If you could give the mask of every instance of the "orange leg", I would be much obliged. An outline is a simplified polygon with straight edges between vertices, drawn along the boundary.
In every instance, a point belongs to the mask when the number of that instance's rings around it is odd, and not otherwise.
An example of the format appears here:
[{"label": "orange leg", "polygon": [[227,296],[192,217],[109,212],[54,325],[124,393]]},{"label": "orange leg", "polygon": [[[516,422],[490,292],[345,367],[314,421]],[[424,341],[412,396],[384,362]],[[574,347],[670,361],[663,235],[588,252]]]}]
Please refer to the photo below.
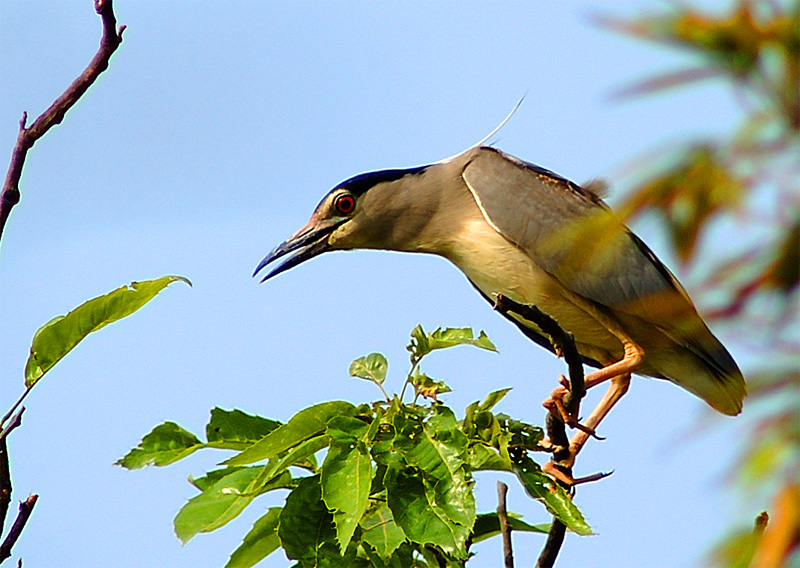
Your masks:
[{"label": "orange leg", "polygon": [[[624,355],[621,360],[589,374],[585,378],[585,384],[586,390],[610,379],[611,383],[607,391],[588,417],[583,425],[577,424],[577,418],[569,416],[566,412],[561,400],[566,392],[566,387],[562,386],[554,390],[550,397],[542,404],[551,409],[555,407],[561,414],[565,423],[578,429],[570,441],[570,456],[561,464],[571,468],[578,454],[590,436],[594,436],[597,427],[617,402],[627,391],[629,387],[631,375],[641,364],[644,359],[644,351],[620,331],[616,334],[623,343]],[[576,480],[566,475],[550,461],[543,469],[569,485],[575,484]]]}]

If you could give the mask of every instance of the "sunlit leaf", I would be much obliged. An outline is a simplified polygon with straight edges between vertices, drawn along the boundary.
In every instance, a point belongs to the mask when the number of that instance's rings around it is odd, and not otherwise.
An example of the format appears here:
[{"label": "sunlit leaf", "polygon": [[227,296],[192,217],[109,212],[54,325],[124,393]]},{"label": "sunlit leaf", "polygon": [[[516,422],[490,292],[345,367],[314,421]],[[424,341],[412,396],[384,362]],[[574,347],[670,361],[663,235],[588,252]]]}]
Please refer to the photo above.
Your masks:
[{"label": "sunlit leaf", "polygon": [[346,550],[357,527],[367,507],[373,473],[372,459],[366,446],[358,442],[339,442],[331,445],[321,469],[321,483],[323,500],[332,513],[341,553]]},{"label": "sunlit leaf", "polygon": [[438,395],[446,393],[451,391],[450,387],[443,381],[437,381],[426,375],[421,373],[416,373],[412,378],[412,383],[415,389],[415,392],[424,397],[437,401],[438,399]]},{"label": "sunlit leaf", "polygon": [[402,453],[404,459],[409,465],[417,467],[425,474],[424,478],[434,490],[427,492],[429,496],[449,519],[464,526],[471,527],[475,518],[475,503],[472,491],[473,481],[465,466],[465,456],[468,440],[458,427],[452,411],[445,407],[437,407],[431,417],[423,424],[416,418],[408,415],[396,417],[394,422],[397,433],[394,442],[395,449]]},{"label": "sunlit leaf", "polygon": [[34,336],[25,370],[25,385],[30,388],[59,361],[89,334],[111,323],[130,315],[142,307],[164,288],[173,282],[181,281],[191,285],[188,279],[178,276],[167,276],[154,280],[131,283],[105,295],[89,300],[65,315],[56,317],[38,329]]},{"label": "sunlit leaf", "polygon": [[405,541],[405,535],[394,521],[391,511],[385,501],[374,503],[362,518],[360,525],[362,532],[362,540],[371,545],[382,559],[388,560],[396,549]]},{"label": "sunlit leaf", "polygon": [[[500,523],[498,513],[489,513],[479,514],[473,527],[472,542],[477,543],[500,534]],[[550,528],[550,524],[530,525],[512,513],[508,513],[508,523],[512,531],[540,533],[548,534]]]},{"label": "sunlit leaf", "polygon": [[236,409],[228,411],[216,407],[211,412],[211,418],[206,427],[206,434],[209,445],[213,447],[242,450],[258,441],[281,425],[279,422],[258,416],[253,416]]},{"label": "sunlit leaf", "polygon": [[426,487],[422,477],[417,469],[412,467],[390,466],[387,470],[385,481],[388,497],[388,505],[397,524],[411,541],[420,544],[435,544],[448,554],[456,558],[466,558],[465,544],[470,532],[471,528],[455,522],[438,506],[432,489]]},{"label": "sunlit leaf", "polygon": [[542,501],[550,513],[559,519],[572,531],[584,536],[593,534],[591,528],[586,522],[582,514],[574,504],[566,491],[555,483],[529,458],[516,465],[516,474],[529,496]]},{"label": "sunlit leaf", "polygon": [[223,463],[227,465],[246,465],[260,460],[277,456],[291,447],[303,441],[324,431],[328,420],[336,416],[352,416],[357,408],[350,403],[342,401],[331,401],[318,404],[300,411],[285,424],[272,431],[259,441],[236,456]]},{"label": "sunlit leaf", "polygon": [[[239,468],[222,478],[204,492],[188,501],[181,509],[174,519],[174,530],[179,539],[185,543],[200,532],[210,532],[228,523],[242,512],[258,494],[255,487],[266,466]],[[288,471],[272,480],[271,489],[291,486],[292,479]]]},{"label": "sunlit leaf", "polygon": [[361,378],[380,384],[384,383],[388,369],[388,362],[385,356],[380,353],[371,353],[368,355],[357,359],[352,362],[349,368],[349,372],[350,376]]},{"label": "sunlit leaf", "polygon": [[407,348],[415,359],[420,359],[432,351],[460,345],[469,345],[496,352],[496,348],[483,330],[476,339],[471,328],[438,328],[428,335],[419,324],[411,331],[411,340]]},{"label": "sunlit leaf", "polygon": [[187,456],[205,445],[194,435],[173,422],[165,422],[155,428],[143,438],[139,445],[114,464],[130,469],[138,469],[149,465],[166,466]]},{"label": "sunlit leaf", "polygon": [[276,507],[268,509],[267,513],[257,520],[244,538],[243,542],[233,553],[224,568],[250,568],[278,549],[281,545],[278,535],[278,522],[282,508]]},{"label": "sunlit leaf", "polygon": [[504,388],[492,392],[487,395],[483,401],[479,404],[478,409],[482,411],[489,411],[507,395],[512,389],[510,388]]}]

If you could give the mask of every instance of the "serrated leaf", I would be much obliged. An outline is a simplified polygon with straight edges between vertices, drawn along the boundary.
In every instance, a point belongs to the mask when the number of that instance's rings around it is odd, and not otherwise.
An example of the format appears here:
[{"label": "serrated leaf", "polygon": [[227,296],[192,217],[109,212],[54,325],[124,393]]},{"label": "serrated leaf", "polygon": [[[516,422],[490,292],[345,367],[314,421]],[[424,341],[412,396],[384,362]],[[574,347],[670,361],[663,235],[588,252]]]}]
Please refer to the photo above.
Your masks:
[{"label": "serrated leaf", "polygon": [[446,348],[459,345],[469,345],[496,352],[497,350],[493,343],[489,339],[485,332],[481,331],[478,338],[474,338],[473,331],[470,327],[464,328],[452,328],[438,329],[429,335],[429,348],[432,350]]},{"label": "serrated leaf", "polygon": [[425,473],[425,478],[435,490],[430,494],[440,508],[452,521],[468,527],[473,524],[475,516],[475,503],[472,491],[472,480],[465,467],[464,459],[468,442],[466,437],[459,429],[452,411],[445,407],[437,407],[432,415],[423,425],[416,417],[408,415],[398,415],[395,419],[396,436],[393,445],[407,463],[420,469]]},{"label": "serrated leaf", "polygon": [[515,464],[515,470],[519,479],[529,496],[541,501],[546,507],[550,513],[564,523],[566,527],[580,535],[585,536],[593,534],[592,530],[579,510],[575,505],[566,491],[545,474],[541,470],[537,464],[528,458],[519,463]]},{"label": "serrated leaf", "polygon": [[194,435],[173,422],[165,422],[155,428],[143,438],[139,445],[114,464],[130,469],[138,469],[149,465],[166,466],[189,455],[198,449],[204,447],[203,443]]},{"label": "serrated leaf", "polygon": [[426,487],[421,474],[417,468],[400,466],[394,464],[387,469],[384,482],[387,490],[388,504],[394,520],[403,531],[408,539],[420,545],[431,544],[440,547],[444,552],[453,557],[463,559],[467,558],[466,544],[471,528],[453,521],[438,505],[432,488]]},{"label": "serrated leaf", "polygon": [[46,373],[88,335],[113,322],[132,314],[151,300],[164,288],[173,282],[181,281],[191,285],[188,279],[180,276],[166,276],[155,280],[135,282],[117,289],[105,295],[97,297],[82,304],[64,316],[57,316],[38,329],[34,336],[25,369],[25,384],[29,389]]},{"label": "serrated leaf", "polygon": [[337,416],[353,416],[357,408],[350,403],[342,401],[329,401],[301,410],[285,424],[272,431],[266,436],[239,454],[224,462],[225,465],[246,465],[263,459],[275,457],[295,445],[324,431],[327,421]]},{"label": "serrated leaf", "polygon": [[303,478],[296,488],[287,496],[285,505],[280,515],[278,534],[287,557],[299,561],[302,566],[310,566],[351,568],[355,563],[355,546],[351,546],[343,557],[339,552],[339,548],[336,542],[336,534],[332,515],[321,498],[320,475]]},{"label": "serrated leaf", "polygon": [[369,355],[361,357],[353,361],[349,368],[349,372],[350,376],[361,378],[380,384],[384,383],[388,370],[388,362],[385,356],[380,353],[370,353]]},{"label": "serrated leaf", "polygon": [[248,414],[240,410],[234,409],[229,411],[216,407],[211,412],[211,417],[206,427],[206,434],[209,445],[213,447],[240,450],[247,448],[280,426],[280,422],[261,417]]},{"label": "serrated leaf", "polygon": [[[496,512],[479,514],[473,527],[472,538],[472,543],[474,544],[500,534],[500,522]],[[548,534],[550,528],[550,523],[545,524],[533,525],[527,523],[517,516],[509,512],[508,515],[508,522],[512,531],[540,533]]]},{"label": "serrated leaf", "polygon": [[[201,494],[189,500],[181,509],[174,519],[174,530],[179,539],[184,543],[200,532],[210,532],[226,524],[240,514],[260,492],[264,492],[264,486],[257,490],[259,480],[267,466],[241,468],[222,478]],[[292,482],[292,477],[287,471],[270,481],[271,488],[288,487]]]},{"label": "serrated leaf", "polygon": [[474,338],[472,328],[437,328],[434,332],[427,334],[420,324],[411,331],[411,340],[406,349],[411,352],[413,358],[418,360],[434,350],[447,348],[459,345],[469,345],[496,352],[496,348],[485,333],[481,331],[478,338]]},{"label": "serrated leaf", "polygon": [[281,545],[278,535],[278,523],[282,507],[269,508],[267,513],[257,520],[244,538],[243,542],[232,554],[224,568],[250,568],[278,549]]},{"label": "serrated leaf", "polygon": [[371,545],[379,557],[387,562],[394,552],[406,539],[405,535],[394,521],[391,511],[385,501],[376,501],[362,518],[360,525],[362,532],[361,540]]},{"label": "serrated leaf", "polygon": [[323,500],[333,515],[340,552],[345,552],[360,521],[367,507],[373,473],[372,459],[365,444],[357,442],[340,442],[332,444],[321,468],[321,483]]}]

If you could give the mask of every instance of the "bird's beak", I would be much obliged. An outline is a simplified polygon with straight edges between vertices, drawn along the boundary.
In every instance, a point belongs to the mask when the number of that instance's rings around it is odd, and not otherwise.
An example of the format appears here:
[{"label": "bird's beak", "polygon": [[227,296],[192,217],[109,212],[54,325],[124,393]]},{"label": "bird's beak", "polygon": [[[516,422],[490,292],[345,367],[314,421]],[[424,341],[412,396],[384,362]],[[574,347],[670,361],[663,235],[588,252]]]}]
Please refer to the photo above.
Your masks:
[{"label": "bird's beak", "polygon": [[320,220],[315,213],[307,224],[269,253],[259,264],[253,274],[254,277],[270,263],[294,251],[301,249],[297,253],[289,257],[270,271],[260,282],[265,281],[280,273],[285,271],[330,249],[328,242],[328,236],[347,219],[340,218]]}]

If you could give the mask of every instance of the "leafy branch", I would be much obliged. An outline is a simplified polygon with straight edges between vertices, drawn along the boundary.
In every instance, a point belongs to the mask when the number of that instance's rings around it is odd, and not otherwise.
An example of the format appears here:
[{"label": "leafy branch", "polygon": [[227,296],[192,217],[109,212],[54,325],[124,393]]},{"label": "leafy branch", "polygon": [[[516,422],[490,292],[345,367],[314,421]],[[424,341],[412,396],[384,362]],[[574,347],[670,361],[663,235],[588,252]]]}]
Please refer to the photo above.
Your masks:
[{"label": "leafy branch", "polygon": [[[592,533],[568,492],[545,473],[529,454],[543,450],[543,430],[493,410],[510,389],[495,391],[468,406],[461,419],[436,397],[450,388],[420,372],[420,362],[433,351],[463,344],[493,351],[497,350],[483,332],[476,338],[469,328],[446,328],[427,333],[419,325],[410,333],[410,368],[401,387],[413,386],[413,402],[404,402],[402,394],[390,396],[384,386],[389,367],[385,357],[377,352],[355,360],[350,367],[350,374],[373,382],[381,389],[382,401],[357,405],[343,401],[326,402],[303,409],[285,423],[233,410],[212,409],[205,441],[171,421],[157,426],[117,464],[129,469],[172,464],[201,449],[229,449],[236,453],[199,479],[189,480],[201,493],[188,501],[173,520],[176,534],[185,543],[199,533],[215,531],[240,514],[258,496],[278,490],[289,490],[283,507],[269,507],[231,556],[226,567],[248,568],[280,548],[300,566],[371,566],[462,567],[468,562],[471,544],[502,533],[499,513],[477,513],[474,495],[475,471],[513,472],[529,496],[540,501],[562,525],[581,535]],[[549,526],[529,525],[511,513],[503,522],[515,531],[548,532]]]}]

